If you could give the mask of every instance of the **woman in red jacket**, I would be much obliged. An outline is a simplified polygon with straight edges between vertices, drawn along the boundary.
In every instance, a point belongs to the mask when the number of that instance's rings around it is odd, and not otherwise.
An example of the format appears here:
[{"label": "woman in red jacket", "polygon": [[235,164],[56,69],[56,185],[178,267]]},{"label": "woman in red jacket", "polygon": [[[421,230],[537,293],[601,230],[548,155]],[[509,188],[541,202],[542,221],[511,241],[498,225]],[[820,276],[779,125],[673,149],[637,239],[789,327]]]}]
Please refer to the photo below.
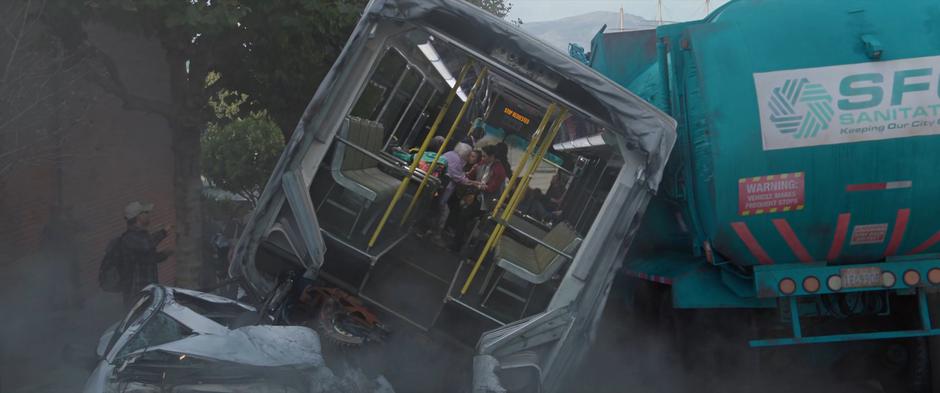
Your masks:
[{"label": "woman in red jacket", "polygon": [[503,189],[510,172],[508,161],[508,149],[505,144],[484,146],[481,159],[468,173],[468,177],[475,181],[473,185],[478,191],[471,201],[462,203],[455,224],[455,236],[450,249],[455,252],[459,252],[467,238],[475,220],[484,215],[492,208]]}]

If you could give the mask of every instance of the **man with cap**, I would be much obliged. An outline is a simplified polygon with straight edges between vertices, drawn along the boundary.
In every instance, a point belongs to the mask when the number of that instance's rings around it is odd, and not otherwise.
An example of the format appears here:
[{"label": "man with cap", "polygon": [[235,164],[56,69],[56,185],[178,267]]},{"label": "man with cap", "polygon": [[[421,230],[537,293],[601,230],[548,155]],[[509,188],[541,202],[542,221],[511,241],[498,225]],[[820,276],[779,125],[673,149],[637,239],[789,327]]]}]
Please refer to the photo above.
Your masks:
[{"label": "man with cap", "polygon": [[167,251],[157,252],[157,246],[167,235],[167,229],[161,229],[154,232],[150,232],[150,214],[155,206],[151,203],[143,203],[136,201],[125,206],[125,218],[127,225],[127,230],[120,236],[120,275],[122,282],[125,307],[131,306],[139,291],[148,285],[158,281],[157,264],[164,261],[170,256],[171,252]]}]

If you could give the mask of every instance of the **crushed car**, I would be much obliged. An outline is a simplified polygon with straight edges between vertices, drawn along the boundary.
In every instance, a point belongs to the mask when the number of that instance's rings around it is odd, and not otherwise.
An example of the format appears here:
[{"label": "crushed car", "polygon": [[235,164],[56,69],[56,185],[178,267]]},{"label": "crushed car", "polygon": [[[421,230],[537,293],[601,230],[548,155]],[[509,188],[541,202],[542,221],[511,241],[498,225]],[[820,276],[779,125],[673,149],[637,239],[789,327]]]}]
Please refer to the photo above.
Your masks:
[{"label": "crushed car", "polygon": [[256,308],[238,301],[202,292],[151,284],[143,290],[125,318],[111,326],[100,338],[97,349],[98,363],[84,387],[84,393],[143,392],[285,392],[308,393],[331,392],[394,392],[387,381],[381,376],[371,380],[358,370],[351,370],[339,376],[326,366],[322,353],[319,335],[309,327],[262,324],[266,316]]}]

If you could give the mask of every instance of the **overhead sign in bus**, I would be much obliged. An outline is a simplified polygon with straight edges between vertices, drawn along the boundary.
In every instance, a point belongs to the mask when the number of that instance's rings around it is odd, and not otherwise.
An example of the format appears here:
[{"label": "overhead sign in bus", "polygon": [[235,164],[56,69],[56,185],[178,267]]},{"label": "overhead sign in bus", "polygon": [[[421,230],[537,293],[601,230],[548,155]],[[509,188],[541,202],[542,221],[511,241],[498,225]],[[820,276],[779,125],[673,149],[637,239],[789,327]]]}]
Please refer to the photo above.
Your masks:
[{"label": "overhead sign in bus", "polygon": [[792,70],[754,74],[760,116],[763,150],[772,150],[910,137],[940,134],[940,56]]},{"label": "overhead sign in bus", "polygon": [[504,107],[503,113],[524,124],[527,125],[530,123],[530,119],[527,117],[519,113],[508,107]]}]

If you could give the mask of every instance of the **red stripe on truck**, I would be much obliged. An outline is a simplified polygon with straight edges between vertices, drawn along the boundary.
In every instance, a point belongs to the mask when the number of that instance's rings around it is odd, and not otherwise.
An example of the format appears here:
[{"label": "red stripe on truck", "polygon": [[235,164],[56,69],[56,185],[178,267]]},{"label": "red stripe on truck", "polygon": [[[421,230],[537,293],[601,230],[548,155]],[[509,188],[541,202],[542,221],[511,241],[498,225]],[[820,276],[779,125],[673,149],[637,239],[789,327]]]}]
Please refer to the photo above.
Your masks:
[{"label": "red stripe on truck", "polygon": [[878,190],[886,190],[886,183],[865,183],[863,184],[851,184],[846,187],[847,192],[869,191]]},{"label": "red stripe on truck", "polygon": [[846,187],[847,192],[869,191],[878,190],[886,190],[895,189],[912,188],[912,181],[908,180],[897,181],[874,183],[851,184]]},{"label": "red stripe on truck", "polygon": [[827,256],[827,261],[832,261],[838,258],[843,246],[850,222],[851,214],[849,213],[844,213],[839,215],[836,230],[831,247]]},{"label": "red stripe on truck", "polygon": [[811,263],[813,260],[794,232],[791,227],[785,219],[774,219],[772,221],[777,230],[784,239],[790,248],[799,260],[804,263]]},{"label": "red stripe on truck", "polygon": [[747,226],[744,222],[735,222],[730,224],[752,254],[761,264],[773,264],[774,262],[757,241]]},{"label": "red stripe on truck", "polygon": [[891,256],[895,254],[903,239],[910,216],[910,208],[906,209],[899,209],[897,213],[896,220],[889,243],[885,252],[885,256]]},{"label": "red stripe on truck", "polygon": [[924,252],[937,243],[940,242],[940,231],[938,231],[925,241],[907,253],[910,254],[918,254]]}]

